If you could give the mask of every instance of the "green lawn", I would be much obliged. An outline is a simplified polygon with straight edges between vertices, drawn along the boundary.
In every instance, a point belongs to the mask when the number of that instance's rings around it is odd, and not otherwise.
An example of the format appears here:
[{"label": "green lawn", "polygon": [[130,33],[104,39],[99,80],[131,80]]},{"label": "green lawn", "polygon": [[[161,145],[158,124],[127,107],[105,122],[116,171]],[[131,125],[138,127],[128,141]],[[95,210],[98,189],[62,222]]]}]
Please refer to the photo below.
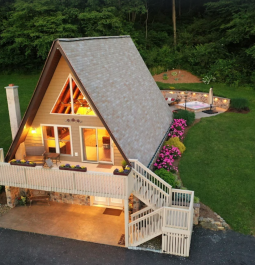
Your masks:
[{"label": "green lawn", "polygon": [[[219,96],[223,96],[231,98],[238,97],[243,97],[249,99],[251,112],[247,114],[225,113],[214,117],[201,119],[200,123],[191,128],[184,142],[187,149],[182,158],[179,167],[180,175],[185,186],[195,191],[195,195],[200,197],[201,201],[210,207],[224,218],[234,230],[247,234],[255,234],[255,118],[254,114],[255,106],[255,91],[248,88],[234,88],[219,84],[213,84],[215,94]],[[197,84],[171,84],[177,89],[181,88],[194,91],[208,91],[211,85]],[[160,88],[169,87],[169,85],[159,83]]]},{"label": "green lawn", "polygon": [[6,94],[4,87],[8,86],[8,84],[12,83],[19,86],[19,96],[20,100],[21,114],[23,115],[27,107],[30,100],[35,87],[39,78],[39,74],[29,75],[20,75],[16,74],[8,75],[0,75],[0,131],[0,148],[4,148],[5,155],[12,141],[11,136],[10,123],[9,118]]}]

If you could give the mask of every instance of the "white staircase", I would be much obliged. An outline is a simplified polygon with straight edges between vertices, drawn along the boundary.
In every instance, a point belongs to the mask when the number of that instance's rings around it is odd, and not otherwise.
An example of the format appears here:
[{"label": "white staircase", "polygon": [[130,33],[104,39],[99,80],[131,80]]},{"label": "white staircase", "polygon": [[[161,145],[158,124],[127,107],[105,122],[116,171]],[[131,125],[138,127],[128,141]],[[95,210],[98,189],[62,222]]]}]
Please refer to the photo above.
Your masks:
[{"label": "white staircase", "polygon": [[194,193],[193,191],[173,189],[171,186],[142,164],[137,160],[131,160],[130,161],[133,165],[132,170],[134,181],[133,195],[138,198],[147,205],[147,207],[131,215],[131,221],[129,224],[129,246],[134,247],[152,239],[157,236],[162,235],[162,251],[166,253],[183,256],[189,256],[189,252],[193,222],[193,207]]}]

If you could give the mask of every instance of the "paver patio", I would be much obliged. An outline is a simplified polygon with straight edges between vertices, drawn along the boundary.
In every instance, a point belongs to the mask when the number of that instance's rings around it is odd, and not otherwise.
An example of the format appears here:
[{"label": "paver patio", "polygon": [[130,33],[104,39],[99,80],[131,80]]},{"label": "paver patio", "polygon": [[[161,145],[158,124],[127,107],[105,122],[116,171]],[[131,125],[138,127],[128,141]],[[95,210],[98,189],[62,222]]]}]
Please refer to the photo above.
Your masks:
[{"label": "paver patio", "polygon": [[41,202],[33,203],[31,207],[25,206],[19,206],[10,210],[8,213],[0,217],[0,227],[23,231],[68,238],[79,240],[112,245],[119,246],[118,242],[122,234],[125,234],[124,221],[124,213],[122,212],[120,216],[107,215],[103,213],[106,208],[89,206],[85,206],[68,204],[51,202],[49,207],[47,203]]}]

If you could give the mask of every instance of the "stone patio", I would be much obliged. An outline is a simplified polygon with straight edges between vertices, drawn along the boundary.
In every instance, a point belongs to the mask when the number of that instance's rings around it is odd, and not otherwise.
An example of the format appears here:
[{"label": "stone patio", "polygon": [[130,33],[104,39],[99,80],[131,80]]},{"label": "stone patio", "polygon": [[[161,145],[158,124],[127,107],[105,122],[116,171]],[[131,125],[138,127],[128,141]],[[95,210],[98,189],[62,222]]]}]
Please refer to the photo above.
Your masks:
[{"label": "stone patio", "polygon": [[106,208],[88,206],[74,205],[50,202],[50,206],[43,202],[36,203],[33,203],[31,207],[25,206],[18,206],[12,209],[7,213],[0,217],[0,227],[23,231],[68,238],[73,239],[117,246],[121,235],[125,233],[124,220],[124,213],[122,212],[120,216],[115,216],[103,214],[103,213]]}]

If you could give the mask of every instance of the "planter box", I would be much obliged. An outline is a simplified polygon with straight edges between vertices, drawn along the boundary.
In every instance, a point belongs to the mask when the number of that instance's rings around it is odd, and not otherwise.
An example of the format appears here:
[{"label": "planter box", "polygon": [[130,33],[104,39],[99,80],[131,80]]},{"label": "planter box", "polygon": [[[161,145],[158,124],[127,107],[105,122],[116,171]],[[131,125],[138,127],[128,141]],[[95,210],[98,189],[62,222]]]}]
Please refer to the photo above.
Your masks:
[{"label": "planter box", "polygon": [[117,175],[128,176],[131,171],[132,170],[128,170],[127,172],[127,170],[122,172],[118,172],[118,171],[116,168],[113,172],[114,175]]},{"label": "planter box", "polygon": [[11,162],[9,163],[12,165],[20,166],[31,167],[35,167],[36,165],[36,163],[32,164],[19,163]]},{"label": "planter box", "polygon": [[75,168],[71,168],[59,167],[59,170],[67,170],[72,171],[83,172],[87,172],[87,168],[81,169]]}]

